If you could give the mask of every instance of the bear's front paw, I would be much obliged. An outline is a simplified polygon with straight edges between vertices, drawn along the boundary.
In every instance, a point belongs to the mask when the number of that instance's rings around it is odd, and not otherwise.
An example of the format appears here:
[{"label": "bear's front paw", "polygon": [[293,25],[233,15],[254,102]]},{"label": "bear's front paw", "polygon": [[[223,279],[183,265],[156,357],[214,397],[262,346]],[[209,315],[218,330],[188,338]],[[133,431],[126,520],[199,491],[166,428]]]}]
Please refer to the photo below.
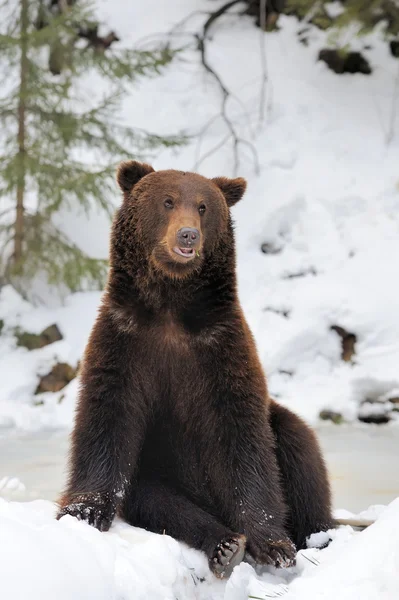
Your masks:
[{"label": "bear's front paw", "polygon": [[294,566],[296,563],[296,547],[288,537],[282,537],[279,539],[271,539],[269,538],[260,545],[255,543],[249,544],[248,550],[257,563],[267,565],[271,565],[277,568],[286,568]]},{"label": "bear's front paw", "polygon": [[57,520],[66,515],[70,515],[85,521],[99,530],[103,532],[109,530],[116,512],[116,505],[109,494],[93,493],[83,494],[68,498],[68,500],[63,502],[57,515]]}]

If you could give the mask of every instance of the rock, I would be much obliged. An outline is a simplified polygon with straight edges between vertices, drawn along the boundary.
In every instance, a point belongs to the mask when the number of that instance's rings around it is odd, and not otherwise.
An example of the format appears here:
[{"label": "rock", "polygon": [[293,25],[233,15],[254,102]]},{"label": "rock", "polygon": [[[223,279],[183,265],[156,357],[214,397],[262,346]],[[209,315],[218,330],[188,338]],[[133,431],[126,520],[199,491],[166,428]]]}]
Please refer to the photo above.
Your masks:
[{"label": "rock", "polygon": [[37,349],[41,347],[40,342],[40,337],[38,334],[34,334],[27,332],[22,332],[17,328],[14,333],[17,340],[17,345],[27,348],[28,350],[32,350]]},{"label": "rock", "polygon": [[281,253],[282,249],[282,248],[277,246],[272,243],[266,242],[261,245],[261,250],[264,254],[268,254],[275,255]]},{"label": "rock", "polygon": [[63,337],[57,325],[53,324],[45,329],[40,335],[42,344],[41,348],[42,347],[63,339]]},{"label": "rock", "polygon": [[77,369],[72,367],[66,363],[58,363],[52,368],[51,372],[41,378],[34,394],[39,394],[45,392],[57,392],[62,389],[76,377]]},{"label": "rock", "polygon": [[0,336],[4,327],[4,320],[0,319]]},{"label": "rock", "polygon": [[343,417],[340,413],[327,409],[323,409],[319,414],[319,418],[322,420],[326,421],[330,421],[337,425],[343,423]]},{"label": "rock", "polygon": [[389,414],[369,414],[371,415],[358,416],[358,420],[364,423],[369,424],[376,424],[380,425],[382,424],[386,424],[390,422],[391,418]]},{"label": "rock", "polygon": [[370,65],[366,58],[360,52],[351,52],[345,53],[339,50],[333,49],[322,49],[319,53],[318,60],[325,62],[330,70],[334,71],[336,74],[351,73],[349,74],[361,73],[367,75],[371,74],[372,70]]},{"label": "rock", "polygon": [[17,339],[17,345],[27,348],[29,350],[39,349],[55,342],[64,339],[57,325],[53,324],[45,329],[40,334],[36,334],[28,332],[24,332],[17,328],[14,333]]},{"label": "rock", "polygon": [[290,370],[280,369],[279,368],[278,373],[289,377],[293,377],[294,375],[294,371]]},{"label": "rock", "polygon": [[289,318],[290,316],[290,311],[288,310],[280,309],[272,307],[268,307],[268,306],[263,309],[264,312],[272,312],[276,314],[285,318]]},{"label": "rock", "polygon": [[356,352],[355,347],[357,340],[356,335],[352,333],[347,331],[343,328],[337,325],[334,325],[330,327],[331,330],[336,332],[341,338],[342,347],[341,358],[346,362],[351,362],[352,358]]},{"label": "rock", "polygon": [[391,40],[389,45],[390,47],[391,55],[396,58],[399,58],[399,40]]},{"label": "rock", "polygon": [[361,404],[358,415],[358,420],[365,423],[372,424],[386,424],[391,420],[392,404],[386,401],[372,400],[366,400]]},{"label": "rock", "polygon": [[311,276],[315,276],[317,275],[317,271],[314,267],[310,267],[310,268],[302,270],[297,272],[289,273],[283,276],[283,279],[292,279],[304,277],[311,275]]},{"label": "rock", "polygon": [[387,400],[392,404],[392,410],[395,412],[399,412],[399,397],[397,396],[393,397],[391,397]]}]

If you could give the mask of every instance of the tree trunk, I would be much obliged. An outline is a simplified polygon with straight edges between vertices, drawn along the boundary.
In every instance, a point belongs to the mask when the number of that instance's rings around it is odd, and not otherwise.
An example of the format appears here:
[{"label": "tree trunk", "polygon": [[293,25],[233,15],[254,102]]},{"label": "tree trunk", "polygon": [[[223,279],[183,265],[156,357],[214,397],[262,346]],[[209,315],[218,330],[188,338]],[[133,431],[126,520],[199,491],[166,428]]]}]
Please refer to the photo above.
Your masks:
[{"label": "tree trunk", "polygon": [[19,94],[18,115],[18,172],[16,198],[16,216],[14,230],[14,252],[13,256],[14,262],[14,269],[21,265],[23,254],[24,226],[24,204],[25,182],[25,128],[26,108],[27,86],[28,58],[27,54],[28,14],[28,0],[20,0],[20,15],[21,23],[20,27],[21,39],[20,80]]}]

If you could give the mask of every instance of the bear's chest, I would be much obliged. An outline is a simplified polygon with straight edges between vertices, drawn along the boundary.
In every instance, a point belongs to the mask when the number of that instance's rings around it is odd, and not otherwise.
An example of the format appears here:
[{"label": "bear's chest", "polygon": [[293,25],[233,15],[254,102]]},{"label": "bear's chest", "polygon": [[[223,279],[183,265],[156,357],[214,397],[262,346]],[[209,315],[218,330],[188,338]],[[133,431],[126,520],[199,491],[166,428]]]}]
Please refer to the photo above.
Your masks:
[{"label": "bear's chest", "polygon": [[[178,411],[181,416],[188,411],[193,412],[193,405],[197,404],[199,391],[203,386],[204,373],[203,360],[207,353],[199,335],[189,331],[177,320],[166,315],[151,331],[149,353],[144,359],[149,361],[145,367],[149,367],[152,373],[153,380],[159,388],[159,396],[164,403],[168,410]],[[210,373],[207,378],[212,378]]]},{"label": "bear's chest", "polygon": [[186,331],[183,325],[176,319],[167,314],[160,315],[156,322],[151,324],[145,333],[147,350],[142,359],[147,362],[146,367],[150,367],[154,375],[161,382],[163,386],[178,383],[185,376],[190,365],[196,362],[196,346],[195,341],[190,333]]},{"label": "bear's chest", "polygon": [[190,335],[179,321],[167,314],[160,321],[155,328],[154,333],[154,340],[157,346],[174,355],[179,355],[188,352],[190,348]]}]

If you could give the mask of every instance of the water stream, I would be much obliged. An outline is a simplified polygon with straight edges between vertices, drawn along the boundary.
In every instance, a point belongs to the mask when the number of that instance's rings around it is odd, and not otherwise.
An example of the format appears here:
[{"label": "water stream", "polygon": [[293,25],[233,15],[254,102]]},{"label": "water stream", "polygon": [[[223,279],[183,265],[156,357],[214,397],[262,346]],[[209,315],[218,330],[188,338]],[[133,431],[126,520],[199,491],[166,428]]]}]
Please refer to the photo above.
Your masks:
[{"label": "water stream", "polygon": [[[320,427],[317,431],[329,469],[333,491],[335,508],[345,508],[354,512],[358,512],[373,504],[387,504],[399,495],[399,426],[339,426],[327,425]],[[38,434],[8,436],[0,439],[0,496],[13,500],[24,501],[40,498],[54,500],[58,495],[65,481],[66,461],[69,442],[66,432],[42,432]]]}]

